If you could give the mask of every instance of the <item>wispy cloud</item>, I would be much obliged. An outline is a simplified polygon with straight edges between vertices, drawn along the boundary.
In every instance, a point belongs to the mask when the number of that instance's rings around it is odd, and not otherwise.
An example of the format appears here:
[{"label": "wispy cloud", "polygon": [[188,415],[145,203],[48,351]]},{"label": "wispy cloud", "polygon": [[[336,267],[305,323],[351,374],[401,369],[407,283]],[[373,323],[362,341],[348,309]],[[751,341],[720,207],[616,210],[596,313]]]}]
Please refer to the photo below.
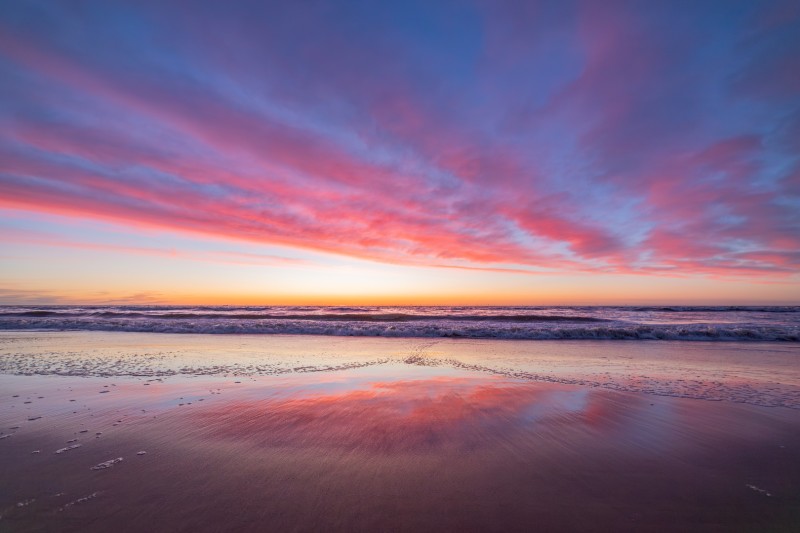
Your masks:
[{"label": "wispy cloud", "polygon": [[77,241],[68,239],[53,233],[23,229],[4,229],[0,239],[0,243],[53,248],[63,248],[122,254],[153,256],[219,263],[245,264],[279,266],[314,266],[314,262],[309,260],[263,253],[255,253],[230,250],[216,250],[200,251],[171,248],[124,245],[120,245],[103,242]]},{"label": "wispy cloud", "polygon": [[[397,264],[528,271],[772,277],[796,274],[800,266],[800,79],[792,63],[800,54],[800,17],[790,3],[719,2],[691,8],[664,1],[645,4],[611,2],[539,3],[504,1],[473,4],[405,3],[401,6],[244,3],[220,11],[214,2],[197,2],[188,13],[172,5],[129,4],[122,12],[100,1],[78,12],[58,4],[4,3],[0,25],[0,206],[119,221],[129,225],[296,247]],[[194,259],[290,265],[298,260],[247,254],[119,247],[130,253],[185,255]],[[111,246],[72,242],[47,242],[48,246]]]}]

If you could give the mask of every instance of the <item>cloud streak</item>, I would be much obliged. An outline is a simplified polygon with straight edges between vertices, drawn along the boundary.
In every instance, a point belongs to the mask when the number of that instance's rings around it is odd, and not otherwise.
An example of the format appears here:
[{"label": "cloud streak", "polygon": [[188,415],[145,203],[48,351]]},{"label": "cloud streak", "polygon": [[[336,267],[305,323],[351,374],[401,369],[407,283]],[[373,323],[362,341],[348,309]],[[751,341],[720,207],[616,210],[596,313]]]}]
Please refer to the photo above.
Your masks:
[{"label": "cloud streak", "polygon": [[10,2],[0,7],[0,100],[0,206],[123,222],[130,225],[302,248],[397,264],[538,271],[770,277],[797,274],[800,260],[800,156],[795,135],[800,129],[800,88],[792,62],[800,53],[800,17],[787,3],[709,3],[700,7],[671,2],[479,3],[409,3],[402,6],[315,3],[280,6],[260,2],[221,9],[213,2],[163,6],[92,4],[80,11],[69,6]]}]

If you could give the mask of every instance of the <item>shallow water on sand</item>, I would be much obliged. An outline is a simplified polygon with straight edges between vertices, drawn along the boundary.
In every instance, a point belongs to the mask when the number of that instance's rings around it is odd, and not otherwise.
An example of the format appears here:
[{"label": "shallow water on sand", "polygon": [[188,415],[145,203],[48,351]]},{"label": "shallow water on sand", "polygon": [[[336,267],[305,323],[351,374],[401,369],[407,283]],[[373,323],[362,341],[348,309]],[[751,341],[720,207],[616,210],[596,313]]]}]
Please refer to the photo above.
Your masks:
[{"label": "shallow water on sand", "polygon": [[472,370],[484,374],[521,380],[584,385],[615,390],[720,401],[733,401],[758,405],[800,408],[800,344],[652,341],[636,343],[621,341],[520,341],[469,339],[400,339],[278,335],[271,336],[249,335],[225,336],[190,334],[157,334],[109,332],[20,332],[0,333],[0,374],[126,377],[140,378],[236,375],[243,376],[292,375],[311,372],[333,372],[356,368],[400,365]]},{"label": "shallow water on sand", "polygon": [[790,530],[800,519],[800,409],[796,409],[798,378],[794,347],[748,345],[746,352],[720,344],[650,343],[646,346],[611,342],[541,343],[288,337],[235,337],[81,332],[45,333],[25,332],[0,335],[0,529],[12,531],[120,531],[505,530],[671,531]]}]

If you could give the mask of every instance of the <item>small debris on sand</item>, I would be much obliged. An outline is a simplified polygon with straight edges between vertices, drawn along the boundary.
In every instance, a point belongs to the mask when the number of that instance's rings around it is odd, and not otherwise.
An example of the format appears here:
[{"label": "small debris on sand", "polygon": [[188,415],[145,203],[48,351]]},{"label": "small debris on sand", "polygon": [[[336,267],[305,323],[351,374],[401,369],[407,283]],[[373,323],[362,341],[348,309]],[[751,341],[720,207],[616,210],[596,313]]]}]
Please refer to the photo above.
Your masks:
[{"label": "small debris on sand", "polygon": [[30,417],[29,416],[28,421],[33,421],[43,418],[40,416],[35,416],[34,417]]},{"label": "small debris on sand", "polygon": [[771,493],[764,489],[763,489],[751,484],[746,484],[747,487],[768,497],[771,497],[772,495]]},{"label": "small debris on sand", "polygon": [[35,499],[28,499],[21,502],[18,502],[16,506],[19,507],[24,507],[29,505],[34,502],[35,502]]},{"label": "small debris on sand", "polygon": [[87,430],[80,430],[79,433],[86,433],[89,431]]},{"label": "small debris on sand", "polygon": [[77,504],[81,504],[86,502],[97,497],[100,493],[99,491],[73,501],[69,502],[59,509],[60,512],[67,508]]},{"label": "small debris on sand", "polygon": [[39,450],[34,450],[30,453],[33,454],[38,454],[42,452]]},{"label": "small debris on sand", "polygon": [[118,463],[123,461],[122,456],[117,458],[108,460],[91,467],[91,470],[101,470],[109,468]]},{"label": "small debris on sand", "polygon": [[148,452],[144,451],[140,451],[136,453],[138,454],[136,455],[140,456],[144,455]]},{"label": "small debris on sand", "polygon": [[78,439],[76,438],[74,439],[69,440],[68,439],[67,444],[70,444],[78,441]]},{"label": "small debris on sand", "polygon": [[14,434],[7,434],[3,435],[0,435],[0,440],[8,438],[12,436]]},{"label": "small debris on sand", "polygon": [[101,391],[98,392],[102,394],[104,393],[108,393],[110,391],[106,390],[103,390]]},{"label": "small debris on sand", "polygon": [[61,454],[70,450],[75,449],[82,446],[81,444],[74,444],[60,449],[55,452],[57,454]]}]

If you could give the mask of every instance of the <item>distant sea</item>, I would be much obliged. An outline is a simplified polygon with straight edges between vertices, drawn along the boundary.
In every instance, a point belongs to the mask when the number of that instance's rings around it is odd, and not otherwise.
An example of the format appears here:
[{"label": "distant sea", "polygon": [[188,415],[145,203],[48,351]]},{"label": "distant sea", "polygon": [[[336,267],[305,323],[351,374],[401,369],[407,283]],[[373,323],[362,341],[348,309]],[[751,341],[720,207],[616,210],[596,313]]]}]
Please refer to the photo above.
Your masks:
[{"label": "distant sea", "polygon": [[627,306],[485,307],[466,306],[446,307],[415,306],[411,307],[225,306],[0,306],[0,330],[79,330],[219,334],[267,334],[451,338],[547,339],[681,340],[686,341],[769,341],[800,342],[800,306],[719,307],[697,306],[662,306],[640,307]]}]

